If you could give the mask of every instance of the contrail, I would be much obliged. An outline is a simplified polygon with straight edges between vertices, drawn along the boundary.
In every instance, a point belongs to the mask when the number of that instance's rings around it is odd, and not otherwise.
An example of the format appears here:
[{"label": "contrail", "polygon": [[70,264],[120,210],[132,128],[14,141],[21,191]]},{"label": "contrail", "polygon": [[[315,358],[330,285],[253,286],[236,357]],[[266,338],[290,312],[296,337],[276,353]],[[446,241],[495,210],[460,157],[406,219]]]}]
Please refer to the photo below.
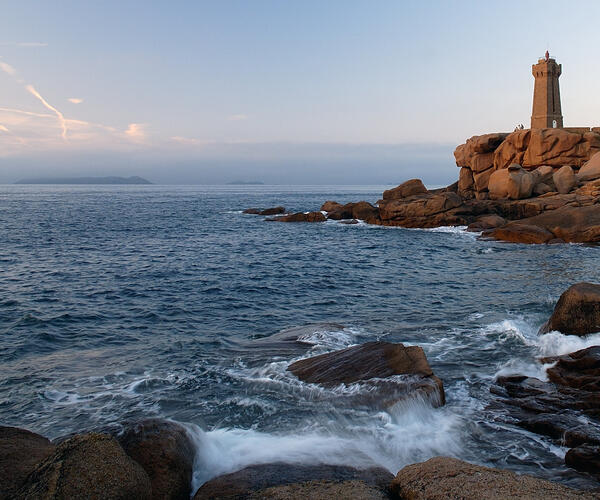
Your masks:
[{"label": "contrail", "polygon": [[27,85],[25,88],[33,95],[40,100],[45,107],[50,110],[54,112],[57,116],[62,129],[61,137],[65,140],[67,140],[67,126],[66,121],[62,113],[58,110],[49,104],[37,91],[32,85]]}]

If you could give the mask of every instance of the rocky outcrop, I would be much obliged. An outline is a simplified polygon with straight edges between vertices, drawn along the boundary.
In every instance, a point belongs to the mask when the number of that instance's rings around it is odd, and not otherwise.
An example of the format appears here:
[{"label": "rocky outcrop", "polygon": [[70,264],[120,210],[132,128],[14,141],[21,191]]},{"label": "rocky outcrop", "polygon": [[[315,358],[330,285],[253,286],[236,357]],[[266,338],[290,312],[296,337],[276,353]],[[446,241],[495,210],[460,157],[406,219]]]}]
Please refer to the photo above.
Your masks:
[{"label": "rocky outcrop", "polygon": [[[571,242],[580,243],[600,241],[600,206],[595,204],[590,206],[565,206],[534,216],[511,222],[504,226],[484,233],[485,236],[497,239],[519,243],[546,243],[556,239],[565,242]],[[533,231],[536,227],[539,233],[539,238],[530,239],[530,235]],[[523,226],[533,228],[524,231]],[[528,236],[522,238],[523,233]]]},{"label": "rocky outcrop", "polygon": [[596,493],[574,490],[556,483],[524,475],[518,475],[510,471],[490,468],[472,464],[449,457],[435,457],[425,462],[410,465],[399,471],[391,485],[392,493],[398,498],[414,500],[445,499],[479,500],[537,499],[559,498],[564,499],[588,499],[597,498]]},{"label": "rocky outcrop", "polygon": [[600,178],[600,152],[597,152],[591,157],[589,161],[584,164],[579,171],[577,177],[579,182],[585,182],[593,180]]},{"label": "rocky outcrop", "polygon": [[11,498],[23,484],[28,475],[38,464],[52,453],[55,447],[49,440],[44,437],[29,431],[17,428],[0,426],[0,500]]},{"label": "rocky outcrop", "polygon": [[581,445],[571,449],[565,454],[565,463],[570,467],[582,472],[587,472],[598,476],[600,472],[600,446],[585,444],[586,445]]},{"label": "rocky outcrop", "polygon": [[528,170],[532,170],[542,165],[549,165],[555,167],[566,165],[571,165],[578,168],[588,161],[593,154],[600,150],[600,134],[593,132],[578,132],[565,129],[545,128],[547,129],[518,130],[508,135],[502,143],[494,152],[494,166],[496,170],[506,168],[513,163],[518,163]]},{"label": "rocky outcrop", "polygon": [[418,195],[427,194],[428,191],[420,179],[412,179],[407,181],[406,181],[395,188],[384,191],[382,195],[384,202],[406,198]]},{"label": "rocky outcrop", "polygon": [[327,218],[334,220],[349,220],[356,219],[366,221],[370,223],[377,223],[379,219],[379,209],[364,200],[356,203],[350,203],[343,205],[337,204],[337,206],[333,206],[332,202],[328,202],[324,205],[330,204],[326,207],[331,209],[327,211]]},{"label": "rocky outcrop", "polygon": [[544,333],[555,330],[565,334],[583,336],[591,333],[600,332],[600,285],[585,282],[581,282],[571,286],[561,295],[550,318],[540,329],[540,333]]},{"label": "rocky outcrop", "polygon": [[327,218],[320,212],[306,212],[308,213],[301,212],[283,216],[267,219],[267,221],[276,222],[324,222]]},{"label": "rocky outcrop", "polygon": [[383,225],[393,225],[405,227],[435,227],[443,225],[463,225],[467,223],[467,219],[458,212],[453,210],[463,206],[463,200],[457,193],[451,192],[443,192],[445,193],[417,195],[404,199],[395,199],[383,200],[379,204],[379,216]]},{"label": "rocky outcrop", "polygon": [[[423,350],[417,346],[407,346],[383,342],[371,342],[359,345],[294,362],[287,369],[304,382],[318,384],[328,387],[372,380],[373,388],[379,391],[379,399],[383,401],[385,406],[390,406],[400,400],[417,395],[425,396],[435,406],[444,405],[445,398],[442,380],[434,375]],[[407,376],[398,380],[394,379],[386,382],[385,379],[398,375]]]},{"label": "rocky outcrop", "polygon": [[195,455],[195,447],[186,430],[180,424],[160,419],[147,419],[139,422],[127,424],[123,432],[116,437],[127,455],[140,464],[148,475],[151,482],[153,499],[188,500],[190,496],[193,467]]},{"label": "rocky outcrop", "polygon": [[55,450],[30,473],[24,485],[17,494],[18,499],[61,499],[74,498],[120,499],[127,500],[152,498],[152,490],[150,480],[142,467],[136,462],[127,456],[117,441],[113,437],[103,434],[91,433],[73,437],[58,445]]},{"label": "rocky outcrop", "polygon": [[[548,379],[554,383],[563,386],[590,392],[600,392],[600,346],[592,346],[566,355],[549,358],[543,358],[543,362],[556,364],[547,369]],[[597,408],[600,409],[600,401]]]},{"label": "rocky outcrop", "polygon": [[316,465],[307,465],[279,463],[253,465],[239,471],[214,478],[201,486],[194,496],[194,500],[223,499],[236,499],[245,498],[249,499],[270,498],[294,499],[298,498],[387,498],[387,491],[393,475],[384,469],[375,467],[362,470],[346,466],[320,464]]},{"label": "rocky outcrop", "polygon": [[489,183],[488,187],[489,193],[491,199],[500,199],[504,198],[517,200],[531,197],[533,189],[536,183],[537,178],[532,173],[525,171],[519,164],[512,164],[506,169],[498,170],[493,172],[489,179]]},{"label": "rocky outcrop", "polygon": [[268,208],[266,209],[250,208],[243,211],[244,214],[251,214],[264,216],[268,216],[281,214],[285,214],[285,208],[282,206],[278,206],[276,207]]},{"label": "rocky outcrop", "polygon": [[578,182],[577,177],[571,166],[567,165],[564,165],[555,172],[552,177],[553,182],[559,194],[566,194],[573,190],[577,185]]}]

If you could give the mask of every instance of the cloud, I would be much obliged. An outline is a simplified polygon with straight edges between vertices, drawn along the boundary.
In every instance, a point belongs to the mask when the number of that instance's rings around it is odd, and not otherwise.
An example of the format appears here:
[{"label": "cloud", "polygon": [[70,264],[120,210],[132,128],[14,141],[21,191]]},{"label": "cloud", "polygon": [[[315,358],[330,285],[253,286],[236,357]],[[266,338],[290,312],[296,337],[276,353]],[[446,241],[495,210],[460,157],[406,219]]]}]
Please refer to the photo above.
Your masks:
[{"label": "cloud", "polygon": [[145,124],[134,123],[130,123],[127,129],[124,133],[130,139],[135,142],[143,142],[146,137]]},{"label": "cloud", "polygon": [[0,124],[0,131],[8,133],[10,133],[9,129],[4,126]]},{"label": "cloud", "polygon": [[27,47],[44,47],[48,46],[48,43],[44,42],[3,42],[5,43],[0,43],[0,46],[8,46]]},{"label": "cloud", "polygon": [[246,120],[249,118],[248,115],[244,114],[233,114],[235,115],[230,115],[227,119],[230,121],[241,121]]},{"label": "cloud", "polygon": [[2,61],[0,61],[0,69],[6,73],[11,76],[15,76],[16,74],[16,70],[10,65]]},{"label": "cloud", "polygon": [[192,145],[200,144],[200,142],[198,139],[179,136],[172,136],[174,137],[170,137],[170,140],[181,144]]},{"label": "cloud", "polygon": [[44,47],[48,46],[48,43],[44,42],[16,42],[15,45],[19,47]]},{"label": "cloud", "polygon": [[79,104],[83,102],[84,100],[81,98],[68,98],[68,101],[74,104]]},{"label": "cloud", "polygon": [[57,117],[62,130],[61,136],[65,141],[67,138],[67,124],[63,114],[58,110],[49,104],[37,91],[32,85],[28,85],[24,88],[41,101],[40,102],[48,109],[54,112]]}]

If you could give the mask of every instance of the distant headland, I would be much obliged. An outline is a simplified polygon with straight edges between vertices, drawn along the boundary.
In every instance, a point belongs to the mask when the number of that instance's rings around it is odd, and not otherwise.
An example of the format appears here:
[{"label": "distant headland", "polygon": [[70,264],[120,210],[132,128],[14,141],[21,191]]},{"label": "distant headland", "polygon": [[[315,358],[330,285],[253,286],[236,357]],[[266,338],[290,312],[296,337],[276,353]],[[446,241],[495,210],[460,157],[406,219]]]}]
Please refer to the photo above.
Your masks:
[{"label": "distant headland", "polygon": [[231,181],[233,182],[229,182],[228,185],[264,185],[264,182],[260,181]]},{"label": "distant headland", "polygon": [[31,178],[18,180],[15,184],[44,184],[95,185],[149,185],[153,183],[139,176],[122,177],[116,176],[107,176],[105,177],[58,177],[36,178]]}]

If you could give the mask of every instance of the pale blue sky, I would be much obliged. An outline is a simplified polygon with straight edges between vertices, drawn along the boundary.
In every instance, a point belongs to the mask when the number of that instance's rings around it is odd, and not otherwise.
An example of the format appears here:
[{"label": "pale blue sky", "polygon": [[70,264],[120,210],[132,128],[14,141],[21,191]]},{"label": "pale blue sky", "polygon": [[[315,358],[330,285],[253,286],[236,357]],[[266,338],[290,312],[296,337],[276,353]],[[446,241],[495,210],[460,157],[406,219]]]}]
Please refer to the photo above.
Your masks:
[{"label": "pale blue sky", "polygon": [[417,176],[442,183],[457,177],[451,154],[454,146],[474,134],[513,129],[516,124],[529,122],[533,81],[531,66],[548,47],[562,65],[561,89],[565,126],[600,124],[600,100],[597,96],[600,71],[597,62],[599,1],[526,1],[281,1],[58,1],[3,1],[0,29],[0,182],[9,182],[24,175],[134,173],[162,182],[226,182],[235,178],[303,182],[393,182]]}]

